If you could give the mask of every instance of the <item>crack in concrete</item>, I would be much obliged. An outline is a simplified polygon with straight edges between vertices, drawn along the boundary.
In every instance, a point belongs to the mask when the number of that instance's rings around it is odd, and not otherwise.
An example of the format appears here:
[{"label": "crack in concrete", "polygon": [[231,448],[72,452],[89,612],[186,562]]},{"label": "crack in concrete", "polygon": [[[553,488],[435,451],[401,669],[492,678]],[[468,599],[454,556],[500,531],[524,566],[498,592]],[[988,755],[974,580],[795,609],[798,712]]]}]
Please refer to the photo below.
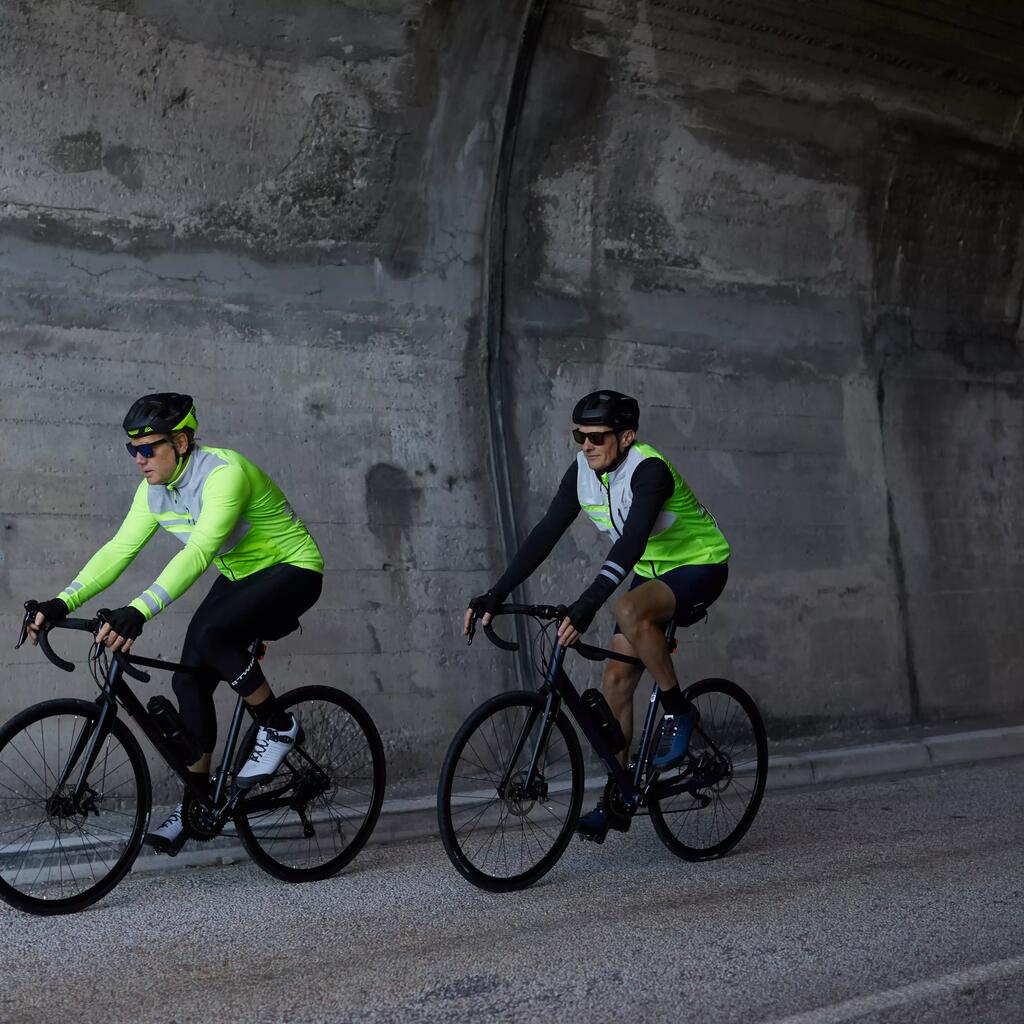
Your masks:
[{"label": "crack in concrete", "polygon": [[878,374],[876,392],[882,453],[882,467],[884,478],[889,535],[889,545],[896,585],[897,599],[907,672],[908,698],[911,723],[921,722],[921,707],[919,683],[909,609],[909,596],[900,530],[896,514],[894,497],[890,483],[886,449],[885,414],[885,361],[884,356]]}]

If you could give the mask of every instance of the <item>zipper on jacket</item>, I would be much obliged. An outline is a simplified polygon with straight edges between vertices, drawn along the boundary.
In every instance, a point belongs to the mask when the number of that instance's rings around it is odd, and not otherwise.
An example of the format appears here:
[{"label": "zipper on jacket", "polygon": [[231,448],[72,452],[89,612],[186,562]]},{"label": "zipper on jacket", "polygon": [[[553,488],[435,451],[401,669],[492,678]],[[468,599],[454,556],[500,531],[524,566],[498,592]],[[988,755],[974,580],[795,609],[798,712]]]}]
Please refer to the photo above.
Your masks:
[{"label": "zipper on jacket", "polygon": [[612,503],[612,499],[610,491],[610,487],[607,482],[602,481],[604,485],[608,498],[609,518],[613,528],[620,538],[622,537],[622,533],[615,524]]}]

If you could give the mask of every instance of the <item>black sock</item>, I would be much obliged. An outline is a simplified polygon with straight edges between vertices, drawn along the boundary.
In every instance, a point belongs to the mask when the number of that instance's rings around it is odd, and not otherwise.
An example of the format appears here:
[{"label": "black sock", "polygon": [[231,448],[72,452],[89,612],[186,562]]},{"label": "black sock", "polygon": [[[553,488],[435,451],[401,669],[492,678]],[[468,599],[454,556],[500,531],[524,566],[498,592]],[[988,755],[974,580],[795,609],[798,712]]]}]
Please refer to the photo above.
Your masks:
[{"label": "black sock", "polygon": [[288,731],[291,727],[293,722],[291,714],[287,711],[278,708],[276,700],[272,698],[258,705],[252,705],[251,709],[256,720],[260,725],[272,729],[283,731]]},{"label": "black sock", "polygon": [[208,771],[195,771],[189,770],[189,780],[192,789],[195,794],[203,797],[208,798],[212,795],[211,783]]},{"label": "black sock", "polygon": [[677,683],[671,690],[659,689],[659,697],[665,714],[674,715],[685,715],[694,707],[683,695]]}]

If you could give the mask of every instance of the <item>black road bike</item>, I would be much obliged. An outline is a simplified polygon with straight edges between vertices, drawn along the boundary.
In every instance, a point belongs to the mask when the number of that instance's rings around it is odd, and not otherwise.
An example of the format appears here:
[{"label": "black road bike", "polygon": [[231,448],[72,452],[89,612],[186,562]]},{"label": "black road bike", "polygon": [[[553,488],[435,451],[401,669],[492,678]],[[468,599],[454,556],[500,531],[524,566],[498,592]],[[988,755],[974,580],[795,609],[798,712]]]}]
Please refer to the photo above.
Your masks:
[{"label": "black road bike", "polygon": [[[567,649],[556,642],[540,662],[544,682],[538,690],[501,693],[477,707],[458,730],[444,759],[438,790],[438,817],[443,846],[456,869],[475,886],[495,893],[522,889],[536,882],[557,862],[568,845],[579,817],[584,789],[584,766],[579,740],[564,710],[568,710],[611,776],[605,794],[622,813],[648,812],[658,836],[675,855],[696,862],[723,856],[737,844],[751,826],[761,802],[767,774],[767,743],[764,725],[754,701],[739,685],[724,679],[706,678],[685,688],[684,693],[700,712],[685,762],[678,768],[660,774],[650,765],[660,728],[656,683],[653,689],[634,761],[624,770],[614,755],[625,746],[622,732],[601,692],[593,689],[578,693],[562,665],[568,649],[591,661],[615,660],[642,667],[640,660],[580,642]],[[532,616],[543,628],[562,619],[565,610],[547,605],[506,605],[497,613]],[[500,638],[489,623],[483,630],[490,641],[504,650],[515,651],[519,645]],[[666,639],[674,651],[676,627],[690,625],[704,617],[704,613],[670,624]]]},{"label": "black road bike", "polygon": [[[191,671],[180,665],[107,649],[93,642],[88,665],[101,691],[96,700],[58,699],[37,704],[17,714],[0,729],[0,898],[22,911],[43,915],[77,912],[103,898],[127,874],[140,851],[149,822],[152,797],[149,769],[137,738],[118,712],[124,710],[186,788],[183,816],[192,839],[209,840],[221,834],[230,820],[250,856],[270,874],[289,882],[316,881],[336,874],[356,856],[368,839],[379,817],[385,785],[385,759],[381,740],[371,717],[355,699],[339,689],[315,684],[278,695],[279,706],[295,714],[300,724],[300,737],[273,778],[243,792],[232,781],[252,748],[258,723],[247,720],[244,700],[238,699],[211,795],[193,792],[187,764],[191,758],[179,718],[166,698],[154,697],[145,708],[124,677],[147,683],[151,677],[138,666],[168,671]],[[54,627],[96,633],[104,620],[99,617],[45,623],[39,633],[39,647],[54,665],[71,672],[75,666],[52,651],[48,635]],[[28,601],[17,647],[23,644],[38,604]],[[250,650],[262,658],[266,647],[257,639]]]}]

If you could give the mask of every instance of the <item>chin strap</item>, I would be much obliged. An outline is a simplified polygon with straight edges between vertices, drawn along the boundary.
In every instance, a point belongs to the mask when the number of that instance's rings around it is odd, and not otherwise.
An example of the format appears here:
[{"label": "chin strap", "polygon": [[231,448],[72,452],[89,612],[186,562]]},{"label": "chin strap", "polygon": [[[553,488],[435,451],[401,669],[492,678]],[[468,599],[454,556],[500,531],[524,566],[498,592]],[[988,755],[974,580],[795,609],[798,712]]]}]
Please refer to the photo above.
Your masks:
[{"label": "chin strap", "polygon": [[165,486],[171,487],[175,484],[182,474],[186,465],[190,458],[196,445],[192,443],[184,454],[178,457],[175,470],[171,477],[167,482]]},{"label": "chin strap", "polygon": [[631,446],[626,448],[625,451],[621,451],[621,443],[618,434],[616,434],[617,456],[613,463],[606,469],[602,472],[609,474],[615,471],[625,460],[628,457]]}]

